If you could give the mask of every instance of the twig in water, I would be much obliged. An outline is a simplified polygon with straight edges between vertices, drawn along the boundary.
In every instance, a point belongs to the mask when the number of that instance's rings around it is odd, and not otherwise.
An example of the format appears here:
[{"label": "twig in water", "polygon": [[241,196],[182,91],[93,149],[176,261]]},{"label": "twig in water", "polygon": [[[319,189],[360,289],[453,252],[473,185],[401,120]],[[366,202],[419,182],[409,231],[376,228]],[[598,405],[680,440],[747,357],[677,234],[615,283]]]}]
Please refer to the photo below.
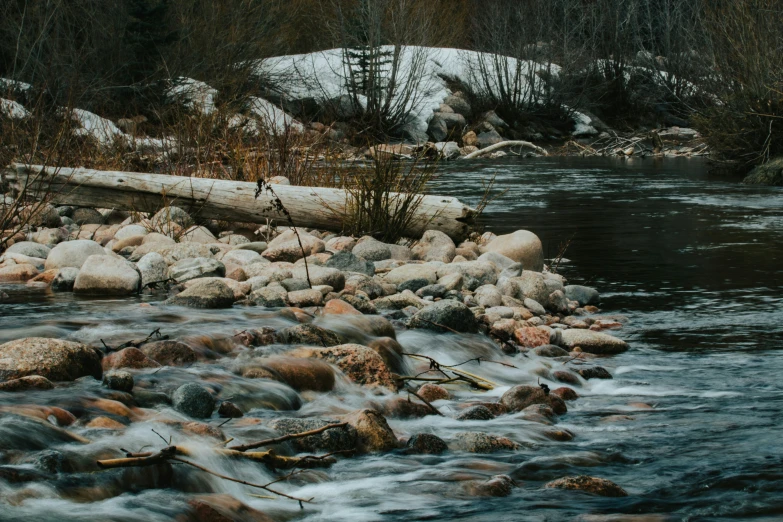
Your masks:
[{"label": "twig in water", "polygon": [[260,441],[242,445],[236,445],[227,449],[241,452],[260,447],[279,443],[298,438],[306,437],[311,435],[315,435],[331,429],[340,428],[344,428],[348,426],[347,422],[331,424],[312,430],[304,432],[286,435],[279,437]]},{"label": "twig in water", "polygon": [[406,386],[406,391],[416,397],[420,400],[426,405],[436,414],[440,416],[445,416],[441,412],[428,401],[416,392],[409,387]]}]

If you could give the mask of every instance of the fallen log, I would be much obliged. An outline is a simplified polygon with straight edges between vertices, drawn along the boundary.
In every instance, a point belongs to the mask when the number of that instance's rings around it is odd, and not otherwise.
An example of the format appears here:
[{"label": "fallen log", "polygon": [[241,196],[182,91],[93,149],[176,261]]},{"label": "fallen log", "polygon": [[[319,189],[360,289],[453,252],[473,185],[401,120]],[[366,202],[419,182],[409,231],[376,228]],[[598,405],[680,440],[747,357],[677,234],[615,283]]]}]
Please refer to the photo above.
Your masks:
[{"label": "fallen log", "polygon": [[[167,204],[179,206],[197,217],[235,222],[267,223],[268,219],[288,225],[275,208],[272,195],[263,190],[256,200],[256,183],[144,173],[101,171],[83,168],[59,168],[16,164],[13,169],[5,169],[2,177],[17,189],[40,190],[52,193],[52,202],[57,204],[149,212],[155,212]],[[339,232],[342,228],[342,221],[350,196],[345,190],[333,188],[273,185],[275,192],[297,226],[309,227]],[[428,229],[440,230],[458,241],[467,236],[475,211],[453,197],[424,195],[415,213],[415,217],[406,233],[413,237],[419,237]]]},{"label": "fallen log", "polygon": [[514,147],[525,147],[530,148],[542,155],[548,155],[546,150],[527,141],[515,140],[513,141],[506,141],[495,144],[471,153],[460,158],[461,160],[474,159],[486,155],[503,148]]}]

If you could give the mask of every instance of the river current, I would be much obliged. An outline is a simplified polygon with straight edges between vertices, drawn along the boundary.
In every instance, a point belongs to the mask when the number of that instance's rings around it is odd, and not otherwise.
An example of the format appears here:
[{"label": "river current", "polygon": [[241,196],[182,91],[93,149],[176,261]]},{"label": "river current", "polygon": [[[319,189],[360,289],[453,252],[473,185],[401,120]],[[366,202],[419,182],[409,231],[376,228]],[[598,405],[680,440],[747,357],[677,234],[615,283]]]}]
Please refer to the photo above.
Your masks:
[{"label": "river current", "polygon": [[[448,452],[440,456],[412,456],[398,453],[342,459],[329,470],[314,472],[281,487],[285,492],[316,500],[302,510],[288,501],[257,498],[246,487],[202,476],[192,484],[207,481],[210,490],[226,492],[280,520],[426,520],[535,521],[783,520],[783,382],[779,377],[783,368],[783,190],[751,187],[708,175],[706,163],[698,160],[612,160],[567,158],[511,159],[446,165],[434,191],[477,204],[483,183],[492,176],[506,193],[491,203],[482,219],[487,229],[499,234],[525,227],[542,237],[547,258],[555,257],[568,242],[558,270],[573,283],[595,286],[602,294],[601,313],[627,316],[625,328],[612,332],[631,344],[629,352],[599,361],[615,378],[588,381],[556,425],[577,435],[571,442],[554,442],[544,438],[542,425],[509,414],[487,422],[434,417],[389,422],[400,437],[428,431],[449,441],[458,431],[477,430],[503,435],[523,444],[519,452],[484,455]],[[3,288],[13,298],[0,306],[0,342],[34,335],[110,344],[141,337],[158,327],[173,338],[200,334],[216,339],[246,328],[294,324],[285,316],[249,307],[206,313],[139,305],[160,299],[85,300],[23,287]],[[0,520],[170,521],[187,500],[184,492],[148,488],[86,501],[61,484],[17,485],[0,482]],[[223,383],[221,393],[261,419],[282,415],[329,416],[360,408],[377,399],[372,393],[343,381],[333,393],[300,397],[286,387],[231,375],[231,362],[165,369],[151,378],[177,383],[205,379]],[[516,366],[477,365],[466,367],[499,385],[485,396],[498,397],[513,384],[535,382],[541,368],[559,364],[533,357],[503,356],[485,337],[398,330],[398,339],[405,348],[454,364],[481,352]],[[138,448],[162,444],[151,428],[166,432],[166,425],[153,419],[137,422],[119,434],[88,433],[103,448]],[[618,499],[542,487],[548,481],[569,475],[591,475],[611,480],[626,489],[630,496]],[[66,389],[0,398],[0,407],[99,395],[98,386],[81,381]],[[506,498],[471,496],[461,484],[499,474],[511,475],[518,487]],[[214,460],[201,463],[224,473],[266,483],[276,476],[257,466]],[[225,435],[251,441],[256,432],[226,424]],[[45,439],[40,445],[78,453],[78,444]],[[15,428],[0,416],[0,450]],[[456,392],[456,399],[477,398],[476,392]],[[448,413],[455,405],[443,400],[438,407]]]}]

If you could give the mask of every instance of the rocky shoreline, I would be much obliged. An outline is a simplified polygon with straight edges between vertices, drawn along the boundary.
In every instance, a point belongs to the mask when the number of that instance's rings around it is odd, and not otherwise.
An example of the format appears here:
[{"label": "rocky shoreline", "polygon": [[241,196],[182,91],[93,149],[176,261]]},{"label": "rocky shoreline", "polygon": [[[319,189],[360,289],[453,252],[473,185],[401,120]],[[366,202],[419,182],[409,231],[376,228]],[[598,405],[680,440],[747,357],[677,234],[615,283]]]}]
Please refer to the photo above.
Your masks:
[{"label": "rocky shoreline", "polygon": [[[87,494],[82,488],[62,485],[65,477],[98,471],[105,459],[148,459],[92,440],[153,421],[167,425],[179,440],[171,454],[194,456],[180,441],[231,450],[237,442],[252,443],[255,428],[288,442],[269,442],[268,448],[302,468],[371,453],[399,452],[417,454],[514,452],[523,442],[492,433],[493,419],[510,416],[541,425],[543,437],[556,444],[579,435],[556,424],[587,379],[612,379],[599,359],[626,351],[629,345],[606,331],[622,328],[623,316],[600,316],[598,290],[570,284],[546,265],[538,236],[524,229],[499,237],[489,232],[458,244],[441,232],[430,230],[413,243],[385,244],[369,237],[353,238],[320,231],[210,222],[197,226],[185,210],[168,206],[151,217],[97,209],[48,206],[34,218],[34,228],[15,236],[0,258],[0,308],[3,298],[2,285],[29,285],[91,298],[146,295],[155,299],[140,304],[161,314],[255,306],[289,322],[284,328],[254,322],[227,339],[195,342],[196,337],[170,338],[159,331],[116,345],[34,337],[22,338],[0,345],[0,411],[15,422],[17,436],[0,455],[0,479],[12,484],[14,503],[35,496],[33,482],[57,483],[58,494],[69,499]],[[213,520],[217,513],[226,519],[269,520],[248,505],[203,485],[195,490],[183,520]],[[421,353],[409,353],[396,338],[403,331],[425,331],[447,344],[463,338],[482,343],[465,363],[447,363]],[[131,490],[171,487],[171,464],[165,459],[146,467],[128,467],[113,487],[105,486],[98,496],[110,496]],[[467,422],[469,429],[445,440],[434,433],[396,434],[396,421],[433,415]],[[355,394],[358,389],[372,397],[356,410],[300,416],[291,413],[330,394]],[[597,477],[563,477],[545,486],[581,490],[604,496],[626,496],[622,487]],[[505,496],[511,494],[515,482],[503,474],[466,485],[473,495]],[[481,373],[489,362],[518,373],[516,383],[499,396],[486,393],[499,386]],[[262,387],[226,395],[231,376],[209,372],[210,366]],[[193,382],[167,381],[168,370],[205,368]],[[264,389],[278,397],[262,408],[245,406],[252,394]],[[532,374],[517,369],[516,360],[538,361]],[[60,392],[74,386],[68,401]],[[0,437],[8,437],[7,427],[0,426]]]}]

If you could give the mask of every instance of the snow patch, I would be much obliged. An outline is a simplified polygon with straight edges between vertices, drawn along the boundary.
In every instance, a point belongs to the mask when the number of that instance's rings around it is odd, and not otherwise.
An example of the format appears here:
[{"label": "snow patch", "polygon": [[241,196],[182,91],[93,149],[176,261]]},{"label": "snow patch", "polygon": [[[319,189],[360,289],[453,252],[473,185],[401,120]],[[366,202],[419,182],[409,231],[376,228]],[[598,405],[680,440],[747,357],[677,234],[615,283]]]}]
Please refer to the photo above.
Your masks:
[{"label": "snow patch", "polygon": [[114,142],[118,138],[125,136],[123,132],[110,120],[101,117],[91,112],[81,109],[73,109],[71,118],[81,126],[73,133],[80,136],[87,136],[92,137],[98,141],[101,145],[108,145]]},{"label": "snow patch", "polygon": [[[278,133],[285,132],[289,129],[299,132],[304,131],[304,126],[298,121],[278,107],[263,98],[257,98],[255,97],[250,99],[249,109],[260,121],[263,127]],[[235,116],[230,122],[234,122]]]},{"label": "snow patch", "polygon": [[0,92],[6,92],[10,91],[19,92],[26,92],[32,89],[32,85],[24,82],[4,78],[0,78]]},{"label": "snow patch", "polygon": [[0,114],[1,114],[11,119],[23,119],[29,117],[31,113],[20,104],[14,101],[0,98]]},{"label": "snow patch", "polygon": [[576,111],[571,114],[574,121],[574,129],[572,132],[572,136],[593,136],[599,134],[598,130],[592,126],[592,119],[588,116],[582,113]]},{"label": "snow patch", "polygon": [[207,116],[215,111],[215,101],[218,91],[204,82],[190,78],[184,77],[179,77],[173,81],[173,86],[167,90],[166,94],[170,99],[181,102],[187,108],[200,111]]}]

